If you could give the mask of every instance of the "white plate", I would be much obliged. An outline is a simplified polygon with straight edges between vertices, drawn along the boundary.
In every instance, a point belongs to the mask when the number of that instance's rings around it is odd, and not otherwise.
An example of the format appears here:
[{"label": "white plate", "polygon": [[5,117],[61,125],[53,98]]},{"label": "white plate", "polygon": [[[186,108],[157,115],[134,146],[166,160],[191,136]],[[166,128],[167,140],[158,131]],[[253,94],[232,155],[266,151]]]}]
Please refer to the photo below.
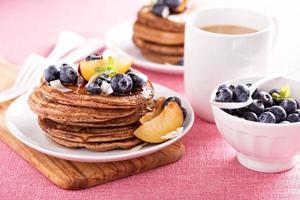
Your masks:
[{"label": "white plate", "polygon": [[187,109],[187,116],[184,123],[184,130],[181,136],[160,144],[147,145],[138,151],[132,152],[129,150],[115,150],[104,152],[95,152],[84,149],[76,149],[66,148],[55,143],[48,139],[41,128],[39,126],[37,120],[37,116],[32,112],[27,103],[28,93],[15,100],[8,108],[6,114],[5,119],[7,127],[13,135],[23,143],[38,151],[49,155],[67,160],[71,160],[83,162],[108,162],[132,159],[133,158],[140,157],[157,151],[173,143],[185,135],[190,129],[194,120],[194,114],[191,106],[186,99],[179,94],[172,90],[162,86],[154,84],[155,91],[157,96],[163,96],[167,97],[172,96],[178,96],[182,101],[183,106]]},{"label": "white plate", "polygon": [[152,70],[160,72],[171,73],[182,74],[183,72],[183,66],[181,65],[161,64],[153,62],[148,60],[142,56],[139,50],[134,44],[132,40],[133,30],[133,21],[129,21],[124,23],[118,24],[114,26],[106,33],[105,38],[106,46],[109,47],[116,46],[134,58],[134,64],[139,67],[145,69]]}]

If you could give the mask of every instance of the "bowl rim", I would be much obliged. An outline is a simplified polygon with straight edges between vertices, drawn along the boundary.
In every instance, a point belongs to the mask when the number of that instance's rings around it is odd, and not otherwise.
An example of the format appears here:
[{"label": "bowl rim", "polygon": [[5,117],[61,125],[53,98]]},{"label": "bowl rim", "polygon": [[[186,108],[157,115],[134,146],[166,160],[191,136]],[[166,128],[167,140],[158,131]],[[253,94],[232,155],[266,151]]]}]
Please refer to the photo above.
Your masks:
[{"label": "bowl rim", "polygon": [[[226,112],[220,108],[212,104],[211,103],[211,107],[217,109],[221,113],[228,116],[237,123],[243,123],[246,125],[258,125],[258,127],[263,127],[265,128],[270,127],[274,128],[272,127],[300,127],[300,122],[283,124],[277,123],[261,123],[247,120],[230,114]],[[233,79],[223,82],[217,85],[213,90],[210,97],[210,100],[213,100],[217,91],[218,87],[223,84],[229,84],[247,79],[256,79],[261,78],[266,76],[247,76],[249,77],[245,77]],[[289,79],[291,80],[299,83],[300,85],[300,81],[296,79],[285,76],[281,77],[284,78]],[[213,114],[214,118],[216,118],[214,112]]]}]

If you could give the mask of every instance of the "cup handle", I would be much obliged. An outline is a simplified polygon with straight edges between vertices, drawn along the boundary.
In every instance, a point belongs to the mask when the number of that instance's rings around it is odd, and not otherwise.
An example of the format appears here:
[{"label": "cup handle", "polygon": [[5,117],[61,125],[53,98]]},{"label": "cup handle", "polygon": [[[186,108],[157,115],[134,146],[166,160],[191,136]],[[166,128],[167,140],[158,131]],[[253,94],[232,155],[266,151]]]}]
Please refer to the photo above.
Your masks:
[{"label": "cup handle", "polygon": [[271,21],[272,35],[272,47],[273,47],[275,46],[278,35],[278,29],[279,31],[278,26],[278,21],[275,17],[271,16],[270,17]]}]

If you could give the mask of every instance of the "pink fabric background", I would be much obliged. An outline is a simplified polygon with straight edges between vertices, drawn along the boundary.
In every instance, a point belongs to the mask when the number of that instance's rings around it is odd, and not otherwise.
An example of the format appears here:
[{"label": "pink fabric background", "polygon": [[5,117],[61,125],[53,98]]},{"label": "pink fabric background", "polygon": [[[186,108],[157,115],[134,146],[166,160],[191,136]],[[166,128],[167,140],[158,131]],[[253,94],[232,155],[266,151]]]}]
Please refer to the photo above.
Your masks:
[{"label": "pink fabric background", "polygon": [[[58,188],[16,154],[6,145],[0,142],[0,199],[152,199],[245,199],[249,200],[256,199],[300,199],[300,165],[289,171],[277,174],[263,174],[248,170],[240,165],[236,159],[235,152],[220,136],[215,126],[197,118],[191,132],[182,140],[186,147],[186,153],[182,160],[174,164],[131,177],[123,179],[81,191],[66,191]],[[135,17],[136,13],[142,2],[141,0],[87,0],[83,1],[65,0],[50,0],[46,1],[32,0],[0,0],[0,55],[17,64],[21,64],[29,53],[34,52],[44,55],[53,47],[60,31],[64,29],[72,30],[85,36],[97,36],[102,37],[107,29],[114,24]],[[176,76],[145,71],[153,81],[171,88],[183,93],[183,81],[182,76]]]}]

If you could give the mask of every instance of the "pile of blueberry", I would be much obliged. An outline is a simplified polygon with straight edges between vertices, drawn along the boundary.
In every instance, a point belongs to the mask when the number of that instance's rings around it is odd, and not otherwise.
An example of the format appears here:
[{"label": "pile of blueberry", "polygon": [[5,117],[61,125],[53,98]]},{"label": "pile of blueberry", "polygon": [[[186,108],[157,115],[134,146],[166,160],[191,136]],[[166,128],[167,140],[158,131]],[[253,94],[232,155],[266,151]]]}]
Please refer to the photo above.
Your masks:
[{"label": "pile of blueberry", "polygon": [[[265,123],[281,123],[279,124],[300,122],[300,114],[299,103],[294,98],[288,97],[283,99],[273,98],[274,96],[278,96],[280,92],[278,89],[273,89],[268,92],[258,89],[253,93],[252,97],[254,100],[252,104],[247,107],[238,109],[223,110],[228,113],[251,121]],[[215,101],[220,102],[244,102],[248,100],[250,92],[249,91],[250,83],[244,84],[235,86],[231,85],[230,86],[224,85],[220,85],[216,94]]]},{"label": "pile of blueberry", "polygon": [[54,65],[49,66],[44,72],[45,80],[49,83],[52,81],[57,80],[59,79],[63,85],[68,85],[77,83],[78,77],[78,75],[76,71],[69,65],[65,63],[60,66],[59,65],[59,69]]},{"label": "pile of blueberry", "polygon": [[118,74],[114,75],[111,79],[107,74],[102,74],[98,77],[96,78],[94,82],[89,84],[87,87],[87,92],[91,94],[100,94],[101,92],[101,86],[104,80],[107,83],[109,83],[113,91],[113,94],[118,95],[127,95],[131,93],[134,89],[140,88],[145,84],[145,80],[137,73],[130,70],[124,74]]},{"label": "pile of blueberry", "polygon": [[177,13],[177,10],[176,10],[181,4],[183,0],[159,0],[153,5],[152,12],[153,14],[162,17],[166,17],[170,14],[173,13]]},{"label": "pile of blueberry", "polygon": [[[101,94],[101,86],[104,81],[110,85],[113,91],[113,94],[118,95],[126,95],[130,94],[133,90],[141,87],[145,84],[145,80],[137,73],[130,70],[124,74],[116,74],[111,78],[106,74],[102,74],[94,80],[95,81],[87,85],[86,89],[88,93],[93,94]],[[72,67],[67,64],[63,64],[58,68],[53,65],[49,66],[45,71],[44,76],[45,74],[45,80],[49,83],[55,80],[59,80],[64,85],[69,85],[76,84],[78,79],[78,74]]]}]

